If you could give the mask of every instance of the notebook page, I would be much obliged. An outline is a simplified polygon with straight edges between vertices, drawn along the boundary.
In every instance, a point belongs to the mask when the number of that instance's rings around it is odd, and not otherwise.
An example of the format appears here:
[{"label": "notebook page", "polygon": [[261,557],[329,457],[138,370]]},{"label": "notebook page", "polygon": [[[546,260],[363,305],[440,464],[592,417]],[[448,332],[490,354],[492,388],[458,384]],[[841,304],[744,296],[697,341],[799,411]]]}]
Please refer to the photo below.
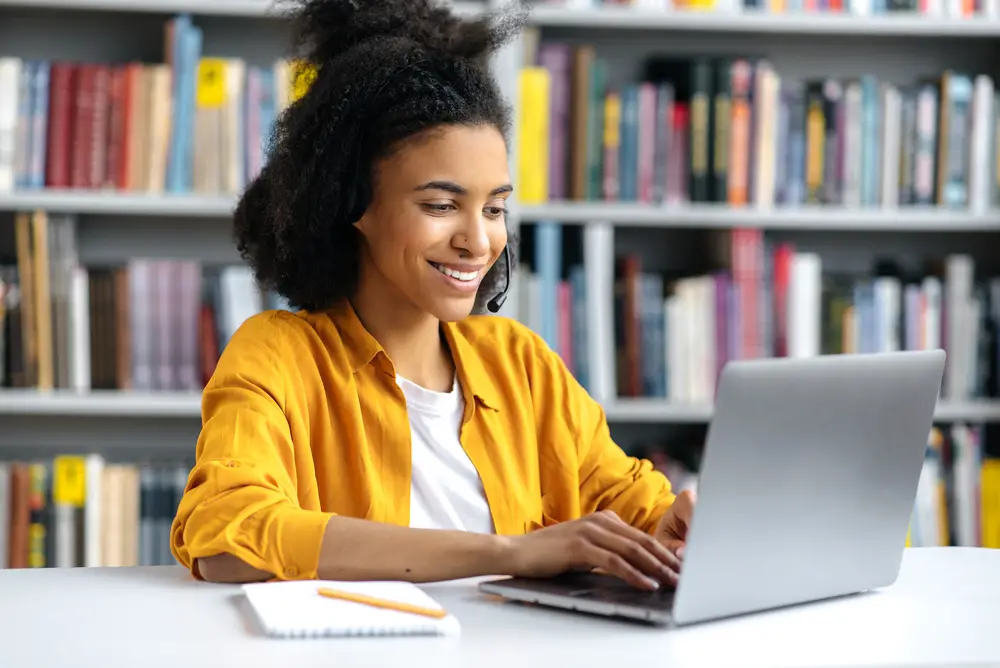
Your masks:
[{"label": "notebook page", "polygon": [[325,597],[318,594],[318,588],[323,587],[441,610],[441,605],[415,585],[404,582],[340,582],[315,580],[245,584],[242,588],[260,623],[267,635],[277,637],[304,637],[378,635],[392,636],[411,635],[458,635],[460,631],[459,621],[452,615],[437,619],[411,613],[379,608],[364,604]]}]

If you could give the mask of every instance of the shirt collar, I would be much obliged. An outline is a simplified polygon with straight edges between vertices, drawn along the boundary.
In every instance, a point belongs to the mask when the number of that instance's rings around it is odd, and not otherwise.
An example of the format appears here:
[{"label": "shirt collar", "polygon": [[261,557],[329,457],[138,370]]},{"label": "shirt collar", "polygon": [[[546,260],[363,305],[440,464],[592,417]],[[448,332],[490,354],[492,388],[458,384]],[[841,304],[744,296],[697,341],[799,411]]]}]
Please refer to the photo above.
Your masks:
[{"label": "shirt collar", "polygon": [[[466,418],[470,416],[472,405],[469,399],[473,397],[486,407],[495,411],[500,409],[499,395],[490,374],[473,342],[469,340],[463,322],[453,323],[442,323],[442,330],[453,356],[459,381],[466,399]],[[391,362],[381,345],[365,328],[350,303],[346,300],[326,311],[338,331],[354,374],[380,357],[387,362],[386,371],[394,374]]]}]

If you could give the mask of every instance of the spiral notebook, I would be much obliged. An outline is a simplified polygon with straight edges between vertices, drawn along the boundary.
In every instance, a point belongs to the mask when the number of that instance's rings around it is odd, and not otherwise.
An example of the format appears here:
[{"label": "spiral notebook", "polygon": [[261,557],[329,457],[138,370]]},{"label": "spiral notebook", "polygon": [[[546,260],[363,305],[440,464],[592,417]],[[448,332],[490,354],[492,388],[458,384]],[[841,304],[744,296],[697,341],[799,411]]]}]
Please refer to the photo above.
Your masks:
[{"label": "spiral notebook", "polygon": [[439,619],[402,611],[374,607],[368,604],[323,597],[317,592],[323,587],[399,603],[443,611],[442,606],[418,587],[406,582],[341,582],[311,580],[256,583],[243,585],[242,589],[266,636],[281,638],[303,638],[349,636],[377,636],[460,635],[459,621],[451,614]]}]

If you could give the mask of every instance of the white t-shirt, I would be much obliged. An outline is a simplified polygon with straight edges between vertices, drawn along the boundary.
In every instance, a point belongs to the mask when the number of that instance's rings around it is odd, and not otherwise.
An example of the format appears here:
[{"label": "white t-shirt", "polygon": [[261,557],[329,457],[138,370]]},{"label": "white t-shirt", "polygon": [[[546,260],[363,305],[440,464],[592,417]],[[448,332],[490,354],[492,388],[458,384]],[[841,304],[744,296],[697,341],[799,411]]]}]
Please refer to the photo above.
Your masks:
[{"label": "white t-shirt", "polygon": [[460,443],[459,437],[464,407],[464,400],[456,379],[450,392],[436,392],[419,386],[397,374],[396,379],[405,396],[411,432],[412,454],[412,467],[410,513],[410,527],[461,530],[479,533],[494,533],[492,518],[481,480],[477,471]]}]

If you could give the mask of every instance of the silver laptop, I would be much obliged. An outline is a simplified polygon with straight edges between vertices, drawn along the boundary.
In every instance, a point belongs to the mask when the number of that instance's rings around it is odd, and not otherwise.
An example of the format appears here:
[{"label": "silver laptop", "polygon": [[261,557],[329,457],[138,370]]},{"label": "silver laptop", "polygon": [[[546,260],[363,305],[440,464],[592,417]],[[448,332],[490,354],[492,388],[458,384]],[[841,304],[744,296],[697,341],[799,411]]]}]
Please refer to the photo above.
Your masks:
[{"label": "silver laptop", "polygon": [[480,590],[506,598],[602,615],[628,617],[658,624],[684,625],[851,594],[893,584],[898,573],[945,364],[945,352],[934,350],[863,355],[842,355],[797,359],[773,359],[731,362],[722,372],[699,477],[698,499],[686,547],[681,577],[676,591],[644,592],[613,577],[595,574],[572,574],[550,579],[507,578],[480,583]]}]

